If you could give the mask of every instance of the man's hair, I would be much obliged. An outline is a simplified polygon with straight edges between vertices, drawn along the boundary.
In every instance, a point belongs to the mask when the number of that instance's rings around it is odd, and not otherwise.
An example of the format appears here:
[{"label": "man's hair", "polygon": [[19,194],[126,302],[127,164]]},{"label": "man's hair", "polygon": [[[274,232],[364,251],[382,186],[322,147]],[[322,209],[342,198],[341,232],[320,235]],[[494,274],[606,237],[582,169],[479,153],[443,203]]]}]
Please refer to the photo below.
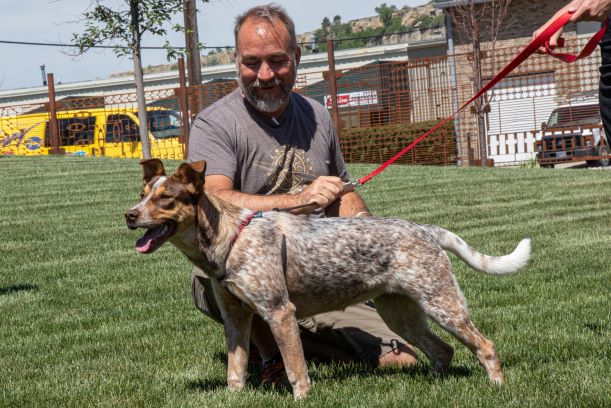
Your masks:
[{"label": "man's hair", "polygon": [[286,12],[282,6],[270,2],[270,4],[257,6],[253,7],[237,17],[234,29],[235,43],[237,53],[238,44],[237,40],[239,31],[246,20],[250,18],[253,18],[266,21],[275,27],[277,19],[282,22],[288,31],[291,41],[291,46],[294,50],[297,46],[294,22]]}]

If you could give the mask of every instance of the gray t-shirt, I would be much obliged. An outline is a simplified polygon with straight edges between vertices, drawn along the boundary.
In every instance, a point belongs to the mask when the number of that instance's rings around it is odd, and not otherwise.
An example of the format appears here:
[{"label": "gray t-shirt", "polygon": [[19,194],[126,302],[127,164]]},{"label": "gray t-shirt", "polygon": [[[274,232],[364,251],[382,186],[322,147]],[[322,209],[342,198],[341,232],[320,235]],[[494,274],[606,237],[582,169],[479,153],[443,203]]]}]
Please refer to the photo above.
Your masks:
[{"label": "gray t-shirt", "polygon": [[236,190],[252,194],[268,194],[297,193],[319,176],[328,175],[338,176],[347,182],[348,176],[339,145],[339,141],[330,115],[322,105],[311,99],[292,92],[289,105],[280,117],[271,119],[258,113],[242,96],[238,88],[198,114],[192,126],[189,143],[189,161],[206,160],[206,175],[223,175],[232,179]]}]

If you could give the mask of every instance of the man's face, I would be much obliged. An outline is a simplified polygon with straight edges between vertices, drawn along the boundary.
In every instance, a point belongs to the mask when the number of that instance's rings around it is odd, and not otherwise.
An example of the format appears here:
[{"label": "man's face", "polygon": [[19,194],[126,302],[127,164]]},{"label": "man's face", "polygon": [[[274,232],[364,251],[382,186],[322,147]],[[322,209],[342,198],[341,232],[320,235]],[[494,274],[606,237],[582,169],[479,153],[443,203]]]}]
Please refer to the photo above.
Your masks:
[{"label": "man's face", "polygon": [[237,55],[236,62],[238,70],[238,83],[246,99],[258,110],[270,116],[276,116],[282,113],[288,104],[290,93],[294,85],[296,77],[296,69],[300,56],[300,50],[291,48],[290,34],[282,22],[278,21],[273,25],[266,21],[254,18],[248,18],[241,27],[237,39]]}]

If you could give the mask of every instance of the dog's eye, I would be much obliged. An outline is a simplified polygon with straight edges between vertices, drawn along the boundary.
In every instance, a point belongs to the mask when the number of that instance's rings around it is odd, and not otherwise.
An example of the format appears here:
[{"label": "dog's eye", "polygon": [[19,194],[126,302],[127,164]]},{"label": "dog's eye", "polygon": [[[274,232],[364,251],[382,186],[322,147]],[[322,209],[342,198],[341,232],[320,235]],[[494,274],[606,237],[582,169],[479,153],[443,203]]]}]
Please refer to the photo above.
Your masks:
[{"label": "dog's eye", "polygon": [[145,194],[143,190],[140,192],[140,198],[143,198]]},{"label": "dog's eye", "polygon": [[160,199],[165,200],[170,200],[174,198],[170,195],[166,194],[162,194],[160,197]]}]

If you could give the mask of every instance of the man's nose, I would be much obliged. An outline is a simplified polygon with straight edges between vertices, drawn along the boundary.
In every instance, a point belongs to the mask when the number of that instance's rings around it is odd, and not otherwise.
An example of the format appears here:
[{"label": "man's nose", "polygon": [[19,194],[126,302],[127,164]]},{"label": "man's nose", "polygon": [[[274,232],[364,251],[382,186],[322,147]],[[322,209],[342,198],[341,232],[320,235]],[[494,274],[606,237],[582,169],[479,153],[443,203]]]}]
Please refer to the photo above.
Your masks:
[{"label": "man's nose", "polygon": [[263,61],[260,65],[257,74],[257,78],[262,81],[268,81],[274,78],[276,74],[274,70],[272,68],[267,62]]}]

